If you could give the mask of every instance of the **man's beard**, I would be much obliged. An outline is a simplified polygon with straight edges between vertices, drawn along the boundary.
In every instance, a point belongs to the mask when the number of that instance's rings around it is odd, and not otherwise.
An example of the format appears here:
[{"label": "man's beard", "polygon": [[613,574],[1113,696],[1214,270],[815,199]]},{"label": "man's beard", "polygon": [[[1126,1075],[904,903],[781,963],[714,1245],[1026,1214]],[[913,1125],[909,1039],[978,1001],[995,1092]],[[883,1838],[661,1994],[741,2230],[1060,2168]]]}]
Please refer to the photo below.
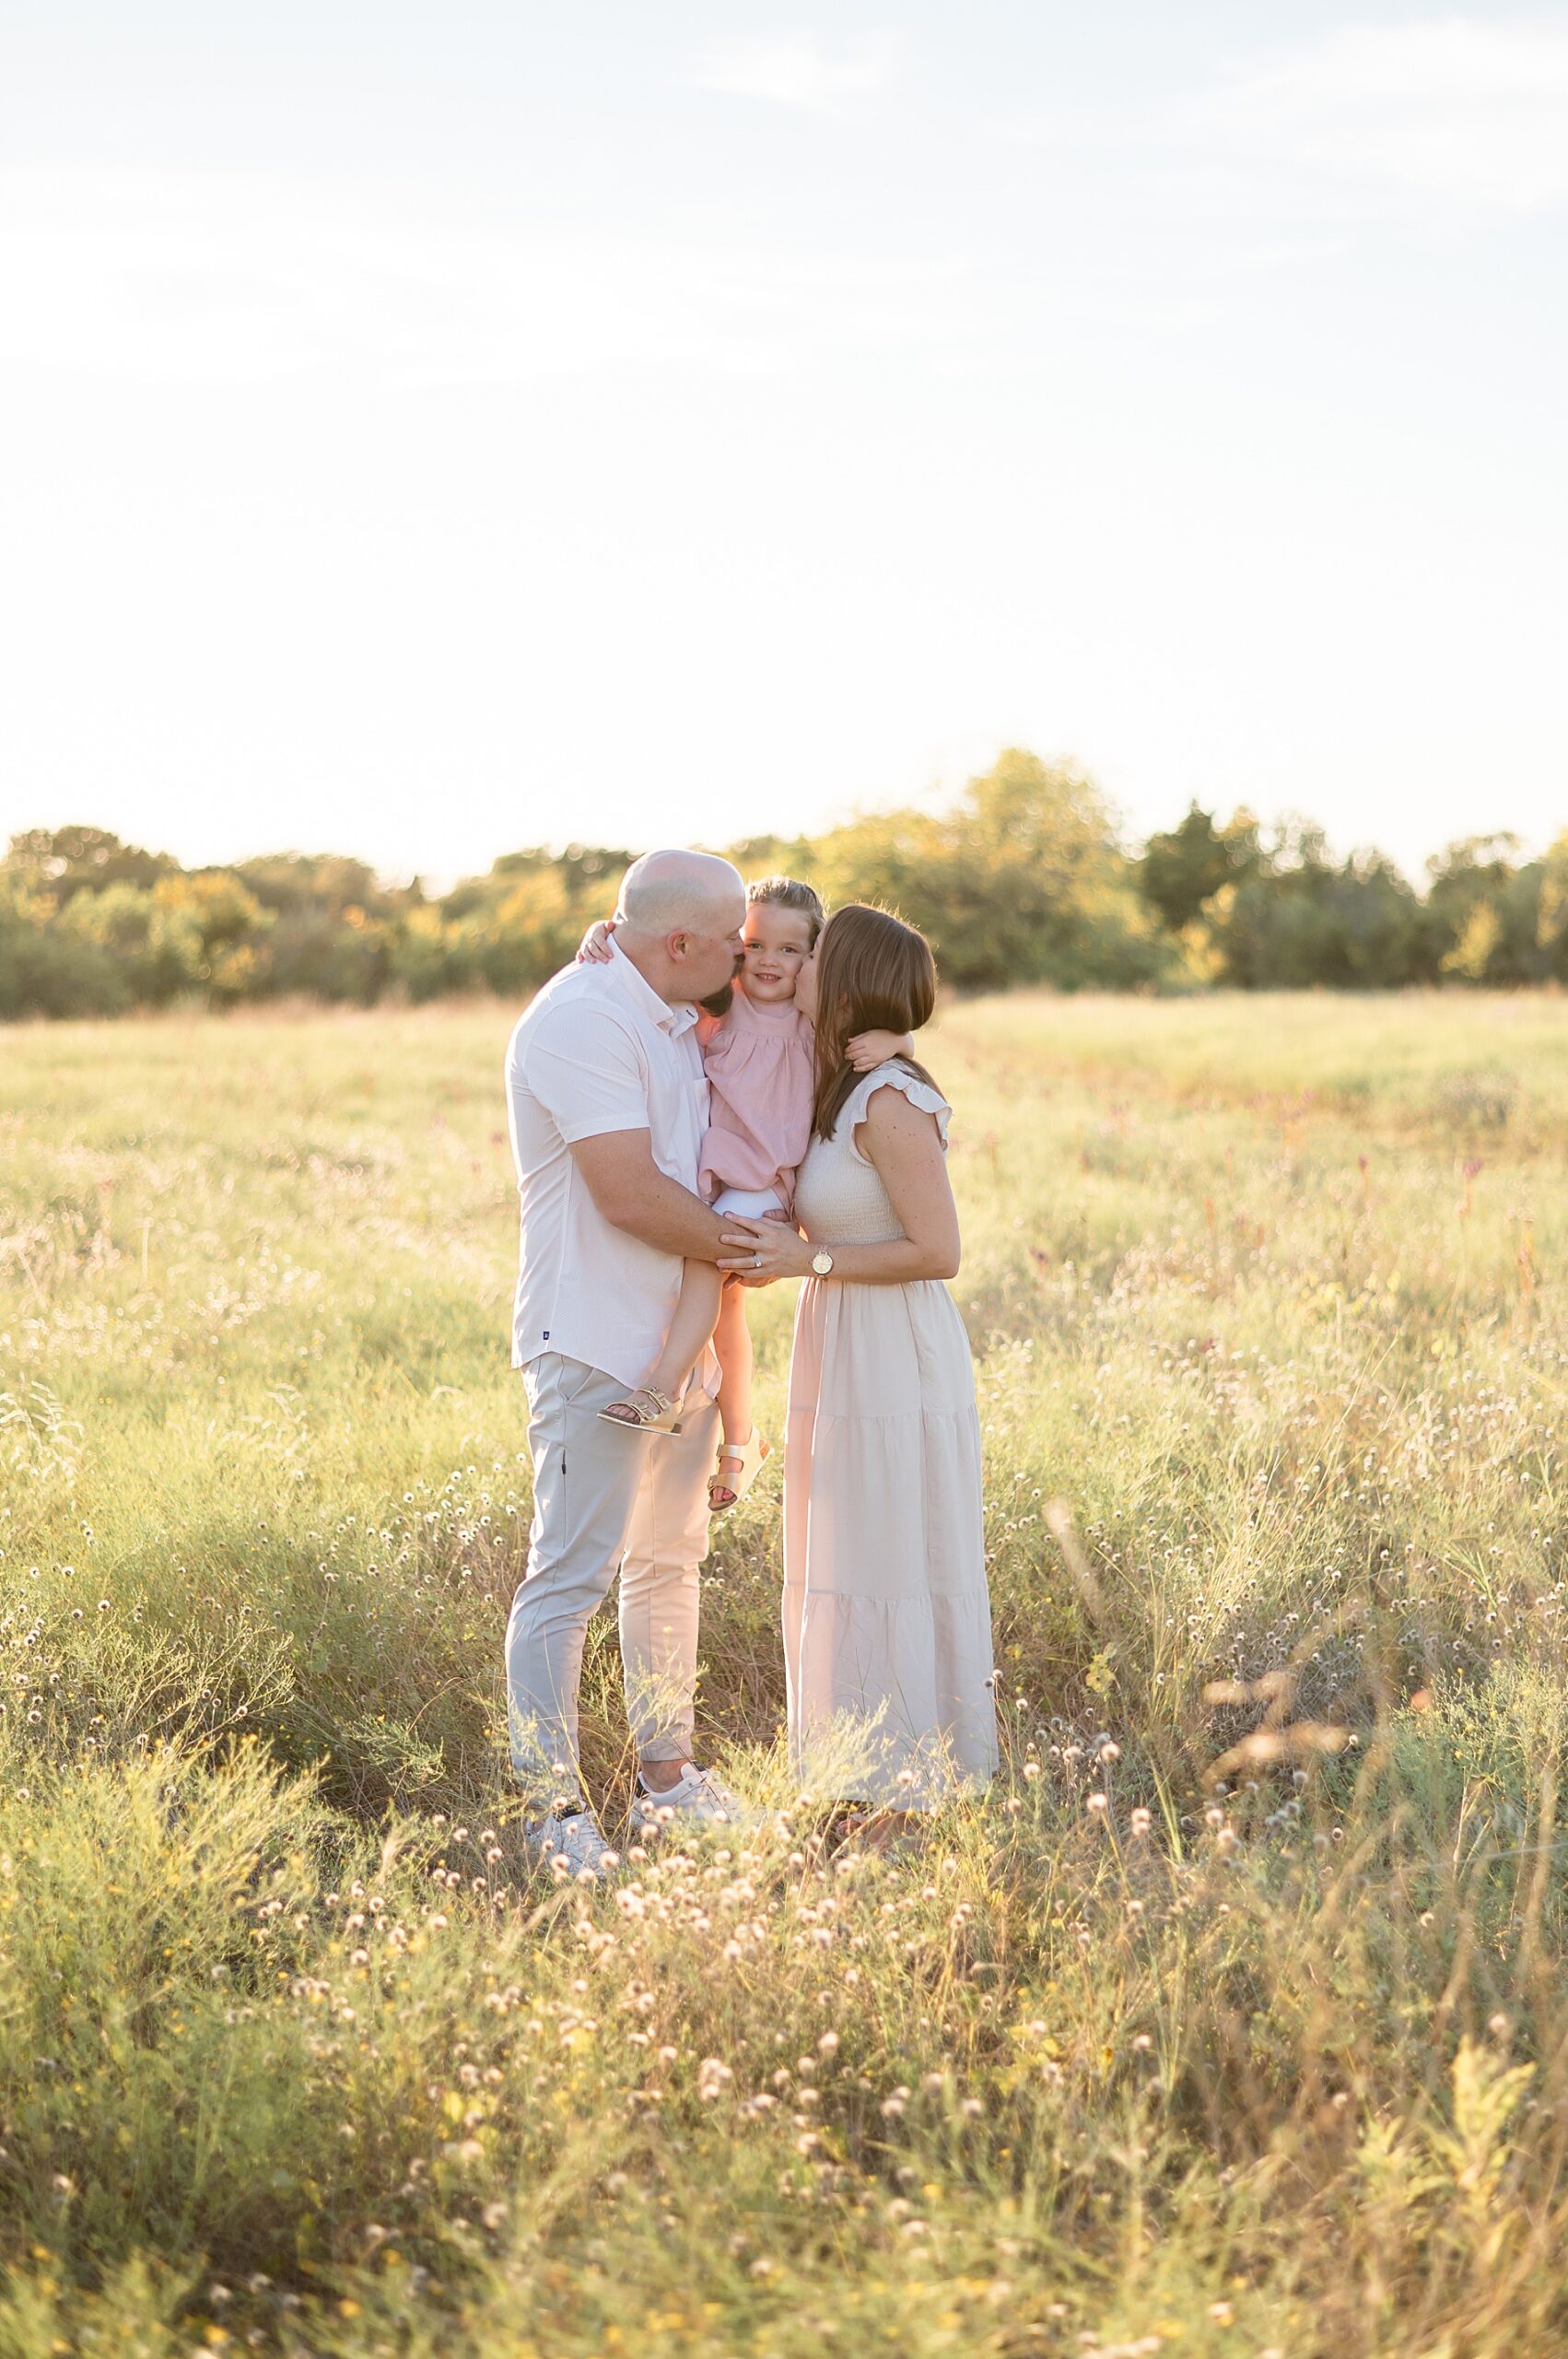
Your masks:
[{"label": "man's beard", "polygon": [[744,954],[736,957],[731,979],[717,992],[696,1003],[703,1012],[717,1017],[721,1017],[728,1014],[732,1004],[735,982],[744,969]]}]

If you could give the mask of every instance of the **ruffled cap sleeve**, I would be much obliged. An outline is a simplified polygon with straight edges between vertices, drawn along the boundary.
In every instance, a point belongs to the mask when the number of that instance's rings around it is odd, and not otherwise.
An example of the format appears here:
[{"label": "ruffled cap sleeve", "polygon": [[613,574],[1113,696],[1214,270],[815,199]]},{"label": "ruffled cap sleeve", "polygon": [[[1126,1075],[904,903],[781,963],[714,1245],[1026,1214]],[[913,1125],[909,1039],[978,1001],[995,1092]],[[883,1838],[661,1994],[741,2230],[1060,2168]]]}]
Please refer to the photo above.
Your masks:
[{"label": "ruffled cap sleeve", "polygon": [[894,1060],[862,1077],[847,1100],[836,1126],[836,1134],[848,1138],[851,1152],[863,1165],[871,1162],[856,1143],[855,1131],[866,1119],[872,1097],[883,1086],[895,1086],[914,1107],[935,1117],[943,1152],[947,1147],[951,1108],[937,1089],[907,1070],[903,1064]]}]

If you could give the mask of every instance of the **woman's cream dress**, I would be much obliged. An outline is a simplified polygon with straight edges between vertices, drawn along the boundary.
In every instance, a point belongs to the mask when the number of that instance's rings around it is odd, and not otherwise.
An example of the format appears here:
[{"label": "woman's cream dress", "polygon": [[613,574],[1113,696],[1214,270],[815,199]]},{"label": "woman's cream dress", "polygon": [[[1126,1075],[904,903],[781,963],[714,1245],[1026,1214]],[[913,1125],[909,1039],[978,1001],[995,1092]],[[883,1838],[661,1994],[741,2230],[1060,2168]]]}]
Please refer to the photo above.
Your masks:
[{"label": "woman's cream dress", "polygon": [[[969,1344],[954,1299],[941,1281],[876,1285],[809,1277],[798,1303],[790,1384],[785,1473],[783,1620],[791,1747],[808,1791],[919,1809],[989,1780],[997,1766],[990,1621],[984,1554],[980,1437]],[[905,1235],[881,1179],[854,1140],[875,1089],[891,1086],[937,1119],[945,1148],[949,1108],[937,1092],[895,1062],[862,1078],[846,1103],[831,1139],[813,1141],[798,1178],[794,1209],[810,1241],[827,1248],[888,1242]]]}]

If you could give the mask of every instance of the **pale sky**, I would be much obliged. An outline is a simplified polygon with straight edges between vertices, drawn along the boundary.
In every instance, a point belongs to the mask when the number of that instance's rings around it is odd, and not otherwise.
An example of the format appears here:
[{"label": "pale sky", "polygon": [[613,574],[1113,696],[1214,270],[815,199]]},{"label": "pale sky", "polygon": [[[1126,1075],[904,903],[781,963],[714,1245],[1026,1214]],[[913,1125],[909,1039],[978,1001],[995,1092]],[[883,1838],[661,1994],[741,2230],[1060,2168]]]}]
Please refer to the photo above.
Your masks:
[{"label": "pale sky", "polygon": [[193,861],[328,848],[444,879],[533,841],[722,839],[946,792],[1010,741],[1084,764],[1140,836],[1201,801],[1314,815],[1341,848],[1376,840],[1412,868],[1450,837],[1510,825],[1535,845],[1568,824],[1568,7],[1436,9],[1388,0],[1010,0],[766,7],[742,0],[0,0],[0,830],[83,819]]}]

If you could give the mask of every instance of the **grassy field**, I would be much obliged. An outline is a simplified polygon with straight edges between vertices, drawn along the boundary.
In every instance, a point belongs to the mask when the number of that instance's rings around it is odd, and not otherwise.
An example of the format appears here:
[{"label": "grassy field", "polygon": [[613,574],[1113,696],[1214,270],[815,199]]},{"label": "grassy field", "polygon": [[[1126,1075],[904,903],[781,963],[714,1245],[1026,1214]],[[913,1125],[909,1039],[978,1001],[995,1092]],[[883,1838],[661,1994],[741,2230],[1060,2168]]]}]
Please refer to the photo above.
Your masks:
[{"label": "grassy field", "polygon": [[[1526,2359],[1568,2347],[1568,2039],[1562,1820],[1568,1023],[1561,1000],[990,1001],[951,1010],[928,1051],[952,1097],[967,1259],[956,1289],[977,1354],[1007,1765],[985,1809],[944,1822],[916,1860],[837,1867],[778,1752],[778,1495],[771,1478],[720,1532],[707,1592],[701,1722],[710,1748],[770,1812],[756,1834],[636,1860],[618,1890],[585,1897],[529,1875],[503,1774],[500,1644],[529,1506],[518,1388],[504,1357],[516,1217],[498,1088],[506,1009],[163,1021],[0,1031],[0,2356],[208,2351],[555,2359],[1192,2353]],[[630,1794],[610,1621],[591,1641],[584,1729],[590,1781],[614,1824]],[[783,1289],[755,1304],[765,1410],[777,1424],[791,1308]]]}]

